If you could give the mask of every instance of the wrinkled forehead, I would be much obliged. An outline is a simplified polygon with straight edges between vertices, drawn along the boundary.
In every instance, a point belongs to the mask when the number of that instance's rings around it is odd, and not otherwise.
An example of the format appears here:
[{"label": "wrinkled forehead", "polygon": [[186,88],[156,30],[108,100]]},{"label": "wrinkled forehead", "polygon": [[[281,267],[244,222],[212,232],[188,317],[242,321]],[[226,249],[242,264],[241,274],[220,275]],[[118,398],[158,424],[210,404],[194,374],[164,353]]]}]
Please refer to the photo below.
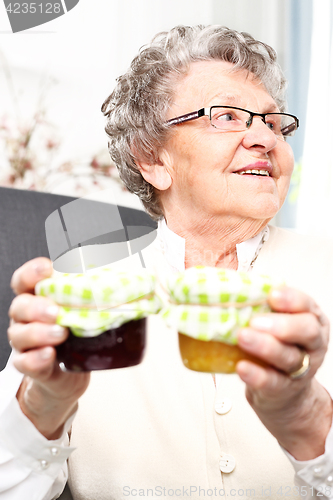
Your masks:
[{"label": "wrinkled forehead", "polygon": [[228,105],[249,108],[254,111],[278,111],[278,106],[272,97],[268,92],[265,86],[255,75],[248,71],[243,69],[239,69],[234,65],[228,62],[212,60],[213,61],[201,61],[192,63],[187,73],[178,79],[174,87],[173,100],[170,110],[170,117],[178,113],[190,111],[213,105]]}]

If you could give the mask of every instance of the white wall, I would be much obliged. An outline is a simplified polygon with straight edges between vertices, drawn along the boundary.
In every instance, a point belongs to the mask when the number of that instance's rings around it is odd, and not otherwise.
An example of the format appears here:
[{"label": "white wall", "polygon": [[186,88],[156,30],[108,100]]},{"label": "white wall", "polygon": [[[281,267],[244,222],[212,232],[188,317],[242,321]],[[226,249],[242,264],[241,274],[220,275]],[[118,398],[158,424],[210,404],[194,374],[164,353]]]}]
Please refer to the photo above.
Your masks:
[{"label": "white wall", "polygon": [[[13,35],[2,31],[9,27],[2,2],[0,2],[0,48],[12,68],[17,92],[21,93],[20,104],[23,109],[23,115],[28,116],[31,112],[37,99],[39,82],[42,77],[52,76],[57,82],[49,91],[46,99],[49,118],[60,127],[63,138],[62,157],[85,157],[106,145],[103,127],[104,119],[100,111],[101,104],[112,90],[116,76],[125,70],[141,45],[148,42],[158,31],[169,29],[176,24],[187,23],[209,23],[211,19],[210,1],[196,2],[192,0],[168,0],[168,2],[156,0],[80,0],[79,4],[66,15],[35,29]],[[13,107],[2,73],[0,99],[0,114]]]},{"label": "white wall", "polygon": [[[83,162],[101,148],[106,147],[106,137],[104,133],[104,119],[100,110],[101,104],[113,89],[115,78],[125,70],[140,47],[151,39],[157,32],[169,29],[177,24],[186,24],[210,23],[212,19],[211,1],[178,0],[99,0],[80,0],[79,4],[67,14],[49,23],[21,33],[11,34],[3,3],[0,1],[0,49],[11,67],[16,93],[20,95],[19,104],[23,118],[31,116],[40,93],[40,81],[51,78],[54,83],[48,91],[45,100],[48,118],[58,126],[62,139],[62,146],[58,160],[73,159]],[[14,114],[13,104],[4,75],[0,68],[0,116],[7,112]],[[61,186],[57,191],[69,192]]]},{"label": "white wall", "polygon": [[270,45],[277,51],[280,64],[284,67],[286,52],[288,45],[288,25],[286,18],[289,0],[215,0],[213,3],[213,12],[214,22],[239,31],[247,31],[256,38]]},{"label": "white wall", "polygon": [[304,233],[309,233],[323,237],[333,238],[332,226],[333,208],[333,153],[332,148],[333,126],[332,120],[333,108],[332,92],[333,88],[333,4],[331,0],[322,0],[313,4],[313,27],[307,119],[305,125],[305,141],[300,192],[297,214],[297,230]]}]

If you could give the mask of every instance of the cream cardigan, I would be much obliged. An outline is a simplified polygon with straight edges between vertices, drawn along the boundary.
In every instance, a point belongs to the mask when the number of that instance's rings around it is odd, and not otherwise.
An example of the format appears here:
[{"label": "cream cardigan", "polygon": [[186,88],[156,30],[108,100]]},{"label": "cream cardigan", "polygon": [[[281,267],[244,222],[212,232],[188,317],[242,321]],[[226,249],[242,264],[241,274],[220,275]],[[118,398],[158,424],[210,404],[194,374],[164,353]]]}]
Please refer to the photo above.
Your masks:
[{"label": "cream cardigan", "polygon": [[[137,367],[93,373],[89,388],[80,400],[79,410],[72,428],[71,445],[77,447],[69,459],[69,481],[74,500],[118,500],[134,496],[156,497],[175,496],[183,498],[201,499],[205,496],[245,498],[267,497],[278,500],[288,495],[298,499],[294,486],[294,469],[275,439],[261,423],[244,396],[245,385],[237,375],[223,375],[217,391],[214,386],[211,375],[192,372],[183,367],[178,351],[177,333],[167,328],[158,316],[149,318],[148,333],[148,345],[144,361]],[[289,284],[305,291],[315,298],[326,312],[332,312],[333,282],[332,246],[286,231],[271,227],[269,240],[264,245],[254,266],[254,272],[265,273],[282,278]],[[231,473],[220,473],[219,460],[224,453],[234,456],[236,468]],[[231,399],[232,409],[222,416],[214,411],[215,404],[225,398]],[[158,270],[166,266],[163,255],[155,251],[152,258]],[[326,382],[330,372],[329,359],[319,377]]]}]

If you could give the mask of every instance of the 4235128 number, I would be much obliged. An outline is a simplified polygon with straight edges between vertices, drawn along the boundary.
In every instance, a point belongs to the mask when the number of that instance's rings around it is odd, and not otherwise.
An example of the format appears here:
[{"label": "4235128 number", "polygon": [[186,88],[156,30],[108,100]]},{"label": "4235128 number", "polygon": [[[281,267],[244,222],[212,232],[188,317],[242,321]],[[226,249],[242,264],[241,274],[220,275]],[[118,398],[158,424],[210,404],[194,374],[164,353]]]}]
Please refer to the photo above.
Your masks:
[{"label": "4235128 number", "polygon": [[6,9],[8,13],[13,14],[25,14],[29,13],[32,14],[36,13],[53,14],[57,14],[61,13],[61,3],[46,3],[46,4],[35,2],[31,3],[9,3]]}]

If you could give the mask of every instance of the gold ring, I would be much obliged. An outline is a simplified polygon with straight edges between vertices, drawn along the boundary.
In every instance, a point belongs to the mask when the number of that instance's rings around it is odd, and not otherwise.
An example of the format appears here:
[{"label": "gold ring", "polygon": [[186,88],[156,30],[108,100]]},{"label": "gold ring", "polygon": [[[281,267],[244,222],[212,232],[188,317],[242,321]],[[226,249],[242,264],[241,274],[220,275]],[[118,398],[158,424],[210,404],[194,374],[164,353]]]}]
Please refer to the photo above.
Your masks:
[{"label": "gold ring", "polygon": [[289,372],[289,377],[294,380],[298,379],[304,376],[309,372],[310,368],[310,356],[306,351],[302,350],[303,355],[302,364],[300,368],[290,373]]}]

